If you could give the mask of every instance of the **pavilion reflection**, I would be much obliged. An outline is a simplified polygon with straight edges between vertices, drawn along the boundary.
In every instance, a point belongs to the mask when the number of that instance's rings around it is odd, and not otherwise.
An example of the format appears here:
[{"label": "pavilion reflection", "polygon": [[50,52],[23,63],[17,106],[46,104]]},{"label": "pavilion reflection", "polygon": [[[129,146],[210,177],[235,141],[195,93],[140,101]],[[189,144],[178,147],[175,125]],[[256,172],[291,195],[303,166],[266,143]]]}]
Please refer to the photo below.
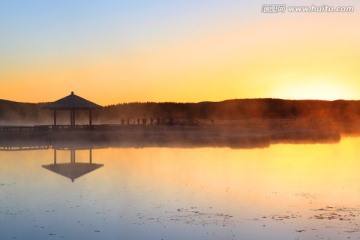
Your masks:
[{"label": "pavilion reflection", "polygon": [[[65,147],[55,147],[54,145],[53,149],[54,153],[53,158],[53,163],[46,165],[42,165],[42,167],[48,170],[70,179],[73,183],[77,178],[79,178],[104,166],[103,164],[93,163],[93,159],[92,148],[85,149],[83,148]],[[76,150],[89,150],[89,158],[88,162],[76,162]],[[57,157],[57,151],[62,151],[64,150],[70,152],[70,162],[64,163],[59,163]]]}]

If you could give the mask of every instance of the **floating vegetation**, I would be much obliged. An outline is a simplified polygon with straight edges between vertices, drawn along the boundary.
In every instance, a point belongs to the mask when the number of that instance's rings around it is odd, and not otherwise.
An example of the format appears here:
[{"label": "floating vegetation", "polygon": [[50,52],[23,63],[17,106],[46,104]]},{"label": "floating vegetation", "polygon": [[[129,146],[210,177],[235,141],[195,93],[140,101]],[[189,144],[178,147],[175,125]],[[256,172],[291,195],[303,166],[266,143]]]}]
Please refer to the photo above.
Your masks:
[{"label": "floating vegetation", "polygon": [[355,220],[360,214],[360,209],[352,208],[336,207],[328,206],[324,208],[315,209],[311,209],[317,213],[314,216],[310,217],[310,219],[329,220],[352,221]]},{"label": "floating vegetation", "polygon": [[178,208],[174,211],[164,211],[164,215],[156,217],[152,216],[153,217],[147,217],[140,213],[136,214],[139,219],[144,219],[147,221],[155,221],[158,223],[175,222],[187,224],[192,225],[203,225],[201,226],[213,225],[226,226],[233,223],[233,216],[228,214],[216,212],[214,213],[205,211],[196,207],[192,207],[188,208]]},{"label": "floating vegetation", "polygon": [[272,219],[276,221],[281,221],[293,219],[301,217],[300,215],[294,214],[290,214],[288,215],[275,215],[271,216],[271,220]]}]

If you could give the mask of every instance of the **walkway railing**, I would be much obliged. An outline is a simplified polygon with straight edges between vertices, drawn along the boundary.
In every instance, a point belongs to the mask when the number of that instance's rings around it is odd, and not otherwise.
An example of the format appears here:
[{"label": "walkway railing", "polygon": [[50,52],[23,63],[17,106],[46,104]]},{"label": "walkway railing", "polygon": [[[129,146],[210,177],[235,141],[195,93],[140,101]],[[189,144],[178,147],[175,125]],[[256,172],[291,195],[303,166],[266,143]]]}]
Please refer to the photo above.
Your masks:
[{"label": "walkway railing", "polygon": [[0,132],[30,132],[37,131],[35,132],[48,131],[67,130],[82,130],[80,129],[86,130],[90,130],[99,128],[103,128],[103,126],[101,125],[78,125],[74,126],[68,125],[55,125],[57,126],[51,125],[36,125],[32,126],[0,126]]},{"label": "walkway railing", "polygon": [[[169,124],[160,124],[162,125],[154,124],[129,124],[131,125],[123,124],[102,124],[100,125],[77,125],[73,126],[69,125],[45,125],[23,126],[1,126],[0,124],[0,133],[3,132],[36,132],[61,131],[65,131],[70,130],[68,131],[77,130],[114,130],[123,128],[128,127],[145,127],[158,126],[171,125]],[[173,125],[178,126],[182,125],[186,126],[190,126],[191,125],[181,124],[174,124]],[[195,124],[198,125],[200,124]]]},{"label": "walkway railing", "polygon": [[0,151],[19,151],[36,150],[45,150],[50,149],[50,146],[41,146],[43,145],[38,146],[34,145],[35,146],[0,146]]}]

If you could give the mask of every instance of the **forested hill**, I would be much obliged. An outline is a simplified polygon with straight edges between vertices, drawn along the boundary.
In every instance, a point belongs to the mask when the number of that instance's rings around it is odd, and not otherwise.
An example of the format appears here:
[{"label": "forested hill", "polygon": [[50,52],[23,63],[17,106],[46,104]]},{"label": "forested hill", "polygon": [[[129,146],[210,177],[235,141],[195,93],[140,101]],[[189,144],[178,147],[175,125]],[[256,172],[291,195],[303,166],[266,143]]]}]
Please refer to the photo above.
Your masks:
[{"label": "forested hill", "polygon": [[[96,123],[120,122],[123,119],[152,118],[177,117],[187,117],[201,120],[203,119],[236,120],[254,118],[323,118],[340,121],[349,120],[356,120],[360,119],[360,101],[353,101],[341,100],[331,101],[309,100],[293,100],[271,99],[236,99],[217,102],[183,103],[130,103],[113,105],[107,106],[99,110],[94,111],[93,116]],[[0,124],[51,124],[52,120],[52,112],[41,108],[47,103],[21,103],[4,100],[0,100]],[[80,111],[77,115],[77,120],[85,119],[88,113]],[[65,111],[57,115],[66,122],[69,114]]]},{"label": "forested hill", "polygon": [[4,124],[4,123],[8,124],[29,123],[34,123],[41,122],[41,119],[46,119],[49,117],[49,113],[41,109],[45,104],[43,103],[24,103],[5,100],[0,100],[0,124]]}]

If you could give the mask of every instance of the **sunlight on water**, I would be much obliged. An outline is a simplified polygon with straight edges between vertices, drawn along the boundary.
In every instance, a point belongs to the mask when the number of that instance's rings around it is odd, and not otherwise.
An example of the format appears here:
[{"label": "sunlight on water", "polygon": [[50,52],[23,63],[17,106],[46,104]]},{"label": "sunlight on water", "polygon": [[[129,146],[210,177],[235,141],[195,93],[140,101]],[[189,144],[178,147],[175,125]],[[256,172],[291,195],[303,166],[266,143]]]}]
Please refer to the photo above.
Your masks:
[{"label": "sunlight on water", "polygon": [[[72,161],[83,164],[70,164],[72,157],[70,150],[57,150],[55,155],[54,149],[27,151],[0,151],[0,215],[0,239],[75,239],[259,239],[360,239],[360,166],[359,155],[360,138],[345,138],[338,144],[280,144],[261,149],[197,148],[115,148],[84,150],[75,150]],[[74,174],[78,176],[72,181],[68,174]],[[96,164],[97,168],[89,169]],[[54,160],[56,155],[56,166]]]}]

